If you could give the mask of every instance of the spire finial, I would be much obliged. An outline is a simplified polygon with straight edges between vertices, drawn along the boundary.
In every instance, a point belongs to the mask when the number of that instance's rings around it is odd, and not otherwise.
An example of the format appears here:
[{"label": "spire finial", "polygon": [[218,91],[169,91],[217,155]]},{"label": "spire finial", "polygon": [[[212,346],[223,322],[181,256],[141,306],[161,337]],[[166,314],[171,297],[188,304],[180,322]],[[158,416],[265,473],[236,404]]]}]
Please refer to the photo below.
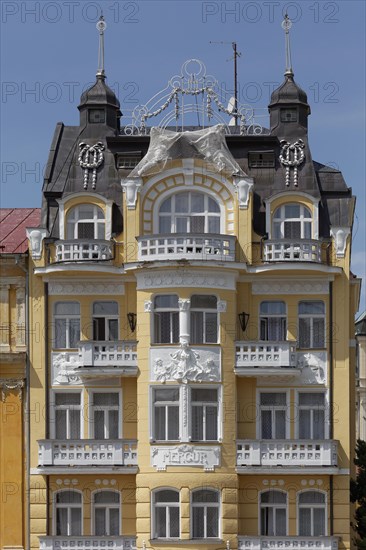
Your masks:
[{"label": "spire finial", "polygon": [[99,31],[99,40],[98,63],[98,70],[95,76],[105,77],[104,62],[104,32],[107,27],[107,25],[104,19],[103,12],[102,12],[100,17],[96,25],[97,30]]},{"label": "spire finial", "polygon": [[289,18],[287,12],[283,21],[281,25],[285,32],[285,41],[286,61],[286,65],[285,76],[293,76],[294,74],[292,68],[291,56],[290,41],[290,35],[289,31],[292,26],[292,22]]}]

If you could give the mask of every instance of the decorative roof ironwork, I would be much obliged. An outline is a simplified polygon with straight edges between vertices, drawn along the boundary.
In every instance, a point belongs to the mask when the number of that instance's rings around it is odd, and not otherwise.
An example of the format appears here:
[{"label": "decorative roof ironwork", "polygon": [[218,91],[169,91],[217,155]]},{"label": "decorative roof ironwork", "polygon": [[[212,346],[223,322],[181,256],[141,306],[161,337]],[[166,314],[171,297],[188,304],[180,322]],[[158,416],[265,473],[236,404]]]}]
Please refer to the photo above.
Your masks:
[{"label": "decorative roof ironwork", "polygon": [[[157,122],[151,125],[163,128],[169,127],[178,131],[183,131],[188,127],[192,127],[192,114],[197,116],[198,127],[205,128],[214,124],[223,124],[227,134],[231,133],[229,128],[238,122],[239,131],[241,135],[251,135],[262,134],[264,129],[254,119],[254,110],[250,105],[238,103],[236,108],[235,103],[230,102],[226,108],[227,99],[225,90],[220,86],[216,78],[207,74],[206,68],[203,62],[197,59],[190,59],[183,63],[180,74],[172,77],[165,88],[156,93],[146,104],[139,105],[133,110],[131,124],[122,127],[122,133],[126,135],[145,135],[149,133],[146,122],[158,118]],[[233,118],[228,122],[225,114]]]}]

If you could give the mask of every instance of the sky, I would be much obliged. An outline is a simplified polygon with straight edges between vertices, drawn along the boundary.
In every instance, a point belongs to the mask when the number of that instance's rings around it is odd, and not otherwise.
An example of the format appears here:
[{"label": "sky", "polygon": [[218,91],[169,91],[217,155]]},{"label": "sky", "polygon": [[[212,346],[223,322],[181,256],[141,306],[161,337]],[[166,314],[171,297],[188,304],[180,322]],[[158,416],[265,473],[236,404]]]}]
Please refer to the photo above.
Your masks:
[{"label": "sky", "polygon": [[[251,105],[259,115],[265,113],[271,90],[283,81],[285,65],[284,32],[280,26],[286,11],[293,23],[291,30],[292,63],[296,82],[306,91],[312,112],[309,122],[309,137],[313,160],[341,169],[347,184],[358,198],[353,234],[353,272],[363,278],[366,274],[365,246],[366,238],[365,125],[365,1],[329,1],[303,0],[283,2],[278,0],[248,1],[165,1],[145,0],[121,1],[45,0],[39,1],[1,0],[1,207],[40,207],[43,174],[56,122],[61,121],[68,125],[77,125],[79,118],[77,107],[82,91],[95,80],[98,52],[98,34],[95,25],[102,9],[107,23],[105,38],[105,63],[108,82],[120,99],[125,122],[129,123],[132,110],[147,101],[166,85],[172,76],[180,73],[180,67],[188,59],[200,59],[230,97],[233,89],[233,64],[231,43],[235,40],[241,55],[238,59],[239,103]],[[366,310],[365,283],[359,311]]]}]

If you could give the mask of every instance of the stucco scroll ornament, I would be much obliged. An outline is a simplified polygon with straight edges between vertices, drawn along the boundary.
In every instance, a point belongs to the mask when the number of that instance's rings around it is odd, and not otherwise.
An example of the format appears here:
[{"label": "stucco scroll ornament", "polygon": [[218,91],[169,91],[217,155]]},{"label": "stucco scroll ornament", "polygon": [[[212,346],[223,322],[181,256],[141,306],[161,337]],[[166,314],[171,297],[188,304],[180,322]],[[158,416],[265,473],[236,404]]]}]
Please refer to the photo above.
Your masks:
[{"label": "stucco scroll ornament", "polygon": [[350,227],[336,227],[334,225],[331,229],[331,235],[334,239],[335,246],[336,252],[336,258],[345,258],[345,253],[347,242],[347,238],[350,233]]},{"label": "stucco scroll ornament", "polygon": [[305,158],[305,154],[304,150],[305,146],[304,142],[300,139],[295,142],[291,144],[285,140],[281,140],[280,144],[282,148],[280,153],[279,159],[282,165],[286,167],[286,186],[290,186],[290,169],[293,168],[293,182],[296,187],[298,184],[298,168],[303,162]]},{"label": "stucco scroll ornament", "polygon": [[137,200],[137,195],[142,185],[142,178],[138,177],[131,177],[122,179],[121,184],[124,192],[126,196],[126,202],[128,210],[135,209]]},{"label": "stucco scroll ornament", "polygon": [[0,387],[2,391],[2,401],[5,402],[7,395],[12,391],[16,392],[21,400],[22,398],[22,389],[24,386],[24,380],[16,379],[4,379],[0,381]]},{"label": "stucco scroll ornament", "polygon": [[207,358],[204,364],[199,362],[199,353],[191,349],[185,340],[180,345],[178,351],[169,354],[172,359],[166,366],[163,360],[159,358],[155,360],[154,367],[154,373],[157,381],[165,382],[168,380],[177,380],[185,383],[189,382],[214,381],[219,381],[219,367],[212,358]]},{"label": "stucco scroll ornament", "polygon": [[325,384],[325,371],[324,366],[320,358],[313,354],[308,353],[299,358],[298,365],[301,370],[301,382],[311,384]]},{"label": "stucco scroll ornament", "polygon": [[80,384],[81,382],[80,378],[76,374],[74,370],[79,367],[79,363],[76,357],[71,356],[64,353],[59,353],[53,360],[53,366],[57,375],[54,380],[54,383],[61,384]]},{"label": "stucco scroll ornament", "polygon": [[247,209],[249,201],[250,193],[252,190],[254,183],[252,178],[244,178],[240,176],[234,176],[234,186],[237,192],[238,200],[240,209]]},{"label": "stucco scroll ornament", "polygon": [[97,173],[97,168],[101,166],[104,160],[104,156],[103,152],[105,148],[102,142],[97,142],[94,146],[89,145],[82,141],[79,145],[79,151],[78,161],[81,167],[84,171],[84,189],[87,189],[89,180],[89,170],[92,170],[92,189],[96,189]]},{"label": "stucco scroll ornament", "polygon": [[41,259],[42,253],[42,245],[44,238],[48,236],[48,231],[43,228],[26,228],[27,239],[28,238],[30,242],[30,248],[31,254],[33,259]]}]

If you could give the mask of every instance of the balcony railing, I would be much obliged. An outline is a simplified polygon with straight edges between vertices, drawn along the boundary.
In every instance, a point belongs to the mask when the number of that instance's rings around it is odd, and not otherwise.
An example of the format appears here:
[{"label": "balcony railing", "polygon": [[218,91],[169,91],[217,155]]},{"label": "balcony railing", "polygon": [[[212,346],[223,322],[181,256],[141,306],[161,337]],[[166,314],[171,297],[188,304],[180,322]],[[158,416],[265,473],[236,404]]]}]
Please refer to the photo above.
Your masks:
[{"label": "balcony railing", "polygon": [[127,536],[40,536],[40,550],[107,550],[135,550],[137,549],[135,537]]},{"label": "balcony railing", "polygon": [[88,367],[105,367],[109,366],[126,367],[137,367],[137,341],[83,341],[79,343],[79,362],[80,366]]},{"label": "balcony railing", "polygon": [[266,537],[238,536],[238,550],[310,550],[338,550],[339,537],[320,537],[290,536]]},{"label": "balcony railing", "polygon": [[296,467],[300,466],[305,467],[337,467],[337,441],[331,440],[279,440],[243,440],[237,441],[237,467],[259,466],[266,467],[281,466]]},{"label": "balcony railing", "polygon": [[281,368],[296,367],[297,362],[296,351],[296,342],[283,341],[281,342],[257,341],[240,341],[236,343],[236,360],[235,365],[236,369],[257,368]]},{"label": "balcony railing", "polygon": [[282,240],[269,240],[264,243],[264,261],[268,262],[281,261],[292,261],[315,262],[319,263],[322,261],[321,254],[321,242],[316,240],[305,240],[301,239],[297,240],[288,240],[284,239]]},{"label": "balcony railing", "polygon": [[113,242],[104,240],[93,240],[95,239],[81,240],[77,240],[57,241],[55,245],[56,247],[56,262],[90,261],[104,261],[113,259],[114,253],[113,255],[114,249]]},{"label": "balcony railing", "polygon": [[99,440],[85,439],[73,440],[39,440],[39,466],[137,466],[137,440]]},{"label": "balcony railing", "polygon": [[183,259],[198,260],[208,260],[231,261],[235,261],[235,236],[215,234],[171,234],[167,235],[155,235],[138,237],[138,260],[143,261],[166,260],[179,260]]}]

